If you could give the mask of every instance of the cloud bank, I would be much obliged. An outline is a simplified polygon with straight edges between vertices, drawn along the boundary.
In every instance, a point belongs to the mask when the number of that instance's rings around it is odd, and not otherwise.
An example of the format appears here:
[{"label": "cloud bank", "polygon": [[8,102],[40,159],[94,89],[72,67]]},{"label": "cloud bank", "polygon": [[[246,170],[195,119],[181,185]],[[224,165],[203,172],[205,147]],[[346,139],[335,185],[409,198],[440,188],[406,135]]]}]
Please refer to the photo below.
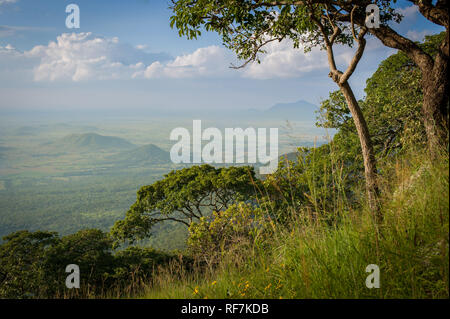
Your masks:
[{"label": "cloud bank", "polygon": [[120,43],[118,38],[114,38],[108,39],[94,36],[89,33],[81,33],[63,34],[57,37],[57,40],[51,42],[45,46],[40,45],[35,47],[29,51],[24,52],[24,56],[39,59],[39,64],[34,69],[34,80],[41,81],[71,80],[75,82],[94,79],[99,80],[130,78],[138,64],[143,63],[149,63],[159,59],[166,60],[170,58],[167,54],[155,54],[147,53],[141,49],[122,44]]},{"label": "cloud bank", "polygon": [[[174,58],[164,53],[147,53],[145,45],[133,46],[121,43],[118,38],[106,38],[95,36],[89,32],[84,33],[64,33],[46,45],[38,45],[28,51],[20,52],[11,46],[0,47],[0,57],[9,65],[13,58],[22,59],[21,64],[34,64],[31,70],[33,81],[71,81],[76,82],[94,80],[104,80],[155,79],[220,78],[236,76],[252,79],[295,78],[304,75],[311,71],[328,68],[325,53],[316,48],[305,55],[303,48],[295,49],[290,41],[272,42],[265,48],[268,53],[261,55],[261,64],[253,63],[238,71],[229,68],[234,58],[232,53],[221,47],[215,45],[197,49],[193,52],[181,55]],[[337,55],[337,61],[346,62],[351,56],[351,51],[341,49],[342,53]]]}]

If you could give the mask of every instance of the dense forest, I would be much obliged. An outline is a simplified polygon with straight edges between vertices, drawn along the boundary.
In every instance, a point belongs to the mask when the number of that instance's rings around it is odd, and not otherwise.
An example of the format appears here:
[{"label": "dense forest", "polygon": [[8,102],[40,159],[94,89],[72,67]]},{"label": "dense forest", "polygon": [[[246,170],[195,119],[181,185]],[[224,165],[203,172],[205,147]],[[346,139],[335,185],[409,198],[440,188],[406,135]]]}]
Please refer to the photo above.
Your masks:
[{"label": "dense forest", "polygon": [[[429,79],[422,65],[399,47],[397,52],[385,59],[366,83],[364,99],[356,101],[347,81],[351,74],[331,69],[331,76],[339,88],[322,101],[317,117],[317,125],[337,132],[328,143],[313,147],[301,147],[295,152],[281,157],[277,171],[273,174],[260,176],[252,166],[231,167],[199,165],[172,170],[162,178],[139,188],[135,202],[128,208],[125,218],[117,220],[109,230],[87,229],[65,235],[44,231],[18,231],[5,236],[0,247],[0,298],[93,298],[116,297],[183,298],[449,298],[449,212],[448,93],[439,114],[431,115],[444,121],[430,128],[428,108],[432,108]],[[176,2],[172,24],[180,30],[180,34],[196,38],[199,24],[224,36],[226,45],[238,51],[240,59],[254,61],[261,48],[244,34],[267,27],[265,15],[249,17],[246,6],[207,17],[205,22],[200,8],[185,0]],[[332,19],[326,20],[317,8],[310,8],[309,22],[296,27],[311,35],[310,41],[322,41],[313,32],[324,33],[342,44],[348,43],[352,34],[359,47],[363,46],[365,32],[359,14],[353,16],[358,30],[341,35]],[[146,245],[153,229],[165,222],[175,224],[187,233],[185,249],[169,252],[156,250]],[[448,60],[448,32],[425,37],[423,43],[414,43],[414,49],[439,62],[445,44]],[[65,285],[67,264],[80,265],[81,289],[68,289]],[[279,18],[271,26],[275,36],[290,32],[292,12],[281,10]],[[380,268],[381,288],[369,290],[366,285],[366,267],[373,263]],[[231,37],[226,24],[231,16],[241,18],[241,36]],[[325,36],[324,49],[331,53],[332,41]],[[395,19],[391,11],[385,10],[385,19]],[[112,184],[110,191],[121,192]]]}]

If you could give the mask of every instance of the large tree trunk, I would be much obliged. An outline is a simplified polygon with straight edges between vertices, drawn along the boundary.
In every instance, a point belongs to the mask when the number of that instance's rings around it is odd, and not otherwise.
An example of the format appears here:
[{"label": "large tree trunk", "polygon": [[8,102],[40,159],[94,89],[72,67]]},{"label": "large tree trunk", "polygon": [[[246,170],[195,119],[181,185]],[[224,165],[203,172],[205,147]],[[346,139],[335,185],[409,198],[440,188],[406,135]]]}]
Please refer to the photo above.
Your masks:
[{"label": "large tree trunk", "polygon": [[[370,29],[370,32],[383,42],[384,45],[403,51],[418,67],[421,71],[422,75],[422,79],[423,103],[422,107],[423,121],[426,131],[428,147],[431,154],[433,155],[437,154],[442,146],[447,145],[448,141],[448,106],[449,100],[448,85],[449,39],[448,18],[441,20],[437,19],[433,19],[428,15],[424,16],[432,22],[438,23],[446,27],[446,35],[434,59],[415,43],[408,39],[403,37],[387,26]],[[429,5],[429,3],[420,3],[419,7]],[[436,12],[444,13],[440,8]],[[448,17],[448,11],[445,16]]]},{"label": "large tree trunk", "polygon": [[370,209],[375,215],[379,223],[382,218],[378,201],[379,191],[377,180],[377,172],[375,156],[368,127],[358,103],[350,86],[347,81],[343,83],[339,83],[339,87],[345,98],[355,124],[361,145],[364,165],[365,173],[366,188],[368,199]]},{"label": "large tree trunk", "polygon": [[432,68],[427,70],[422,68],[422,78],[423,100],[422,110],[424,126],[426,131],[428,147],[433,156],[436,155],[443,146],[447,145],[448,141],[448,117],[449,97],[448,86],[449,82],[448,77],[448,57],[439,52],[436,57]]}]

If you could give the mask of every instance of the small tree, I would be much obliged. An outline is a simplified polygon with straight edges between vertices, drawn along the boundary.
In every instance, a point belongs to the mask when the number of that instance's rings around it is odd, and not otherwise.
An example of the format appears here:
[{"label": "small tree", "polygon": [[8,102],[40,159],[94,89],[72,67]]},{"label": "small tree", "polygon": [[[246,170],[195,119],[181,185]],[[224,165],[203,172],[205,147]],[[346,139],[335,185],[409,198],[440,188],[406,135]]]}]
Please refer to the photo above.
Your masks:
[{"label": "small tree", "polygon": [[25,230],[12,233],[3,237],[4,243],[0,245],[0,298],[32,298],[47,297],[51,288],[45,277],[45,272],[43,266],[47,250],[59,240],[57,234],[53,232],[44,232],[40,231],[34,232],[25,231]]},{"label": "small tree", "polygon": [[209,217],[203,217],[197,222],[192,223],[189,229],[188,247],[190,252],[196,257],[210,265],[210,266],[220,261],[222,257],[234,249],[238,249],[246,245],[252,244],[256,240],[266,238],[270,231],[270,226],[268,218],[264,214],[263,210],[241,202],[241,203],[231,205],[227,210],[219,212],[213,212],[213,215]]},{"label": "small tree", "polygon": [[75,264],[79,266],[82,276],[80,276],[82,293],[87,293],[91,292],[100,293],[104,287],[107,274],[113,272],[114,260],[112,253],[112,240],[108,234],[98,229],[85,229],[62,237],[47,250],[44,266],[47,281],[52,290],[52,293],[56,295],[61,294],[78,294],[78,290],[68,290],[65,285],[65,280],[68,274],[65,271],[66,266],[70,264]]},{"label": "small tree", "polygon": [[227,209],[229,205],[241,200],[246,200],[255,194],[255,175],[253,167],[243,167],[215,168],[209,165],[201,165],[170,172],[164,179],[143,187],[137,192],[137,200],[127,213],[125,219],[116,222],[111,232],[117,240],[131,240],[142,239],[150,235],[151,228],[155,223],[166,221],[173,221],[181,223],[189,227],[191,223],[214,211],[218,212]]}]

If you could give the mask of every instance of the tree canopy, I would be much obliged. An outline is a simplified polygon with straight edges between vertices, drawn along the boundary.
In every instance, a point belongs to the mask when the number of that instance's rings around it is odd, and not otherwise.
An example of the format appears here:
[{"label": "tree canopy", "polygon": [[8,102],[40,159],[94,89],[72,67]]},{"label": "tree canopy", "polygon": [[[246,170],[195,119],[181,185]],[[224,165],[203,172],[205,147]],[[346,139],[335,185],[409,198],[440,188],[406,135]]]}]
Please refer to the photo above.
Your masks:
[{"label": "tree canopy", "polygon": [[[365,7],[372,1],[327,1],[323,0],[301,1],[290,0],[283,1],[244,0],[240,1],[230,0],[176,0],[171,7],[174,13],[171,19],[171,26],[177,28],[180,36],[185,36],[189,39],[194,39],[201,35],[202,29],[217,32],[221,37],[225,46],[236,53],[239,59],[247,61],[259,61],[258,54],[264,52],[264,45],[273,41],[292,40],[294,47],[299,47],[302,43],[307,51],[314,46],[325,47],[323,31],[331,35],[333,31],[333,24],[328,13],[333,14],[337,13],[339,7],[347,9],[348,13],[355,8],[352,14],[366,17]],[[348,26],[347,22],[342,22],[340,18],[338,22],[341,32],[333,38],[334,43],[352,45],[353,41],[352,28]],[[380,20],[384,22],[394,19],[398,21],[401,17],[390,5],[390,0],[376,1],[380,8]],[[323,21],[325,30],[320,30],[320,28],[311,17],[317,17]]]},{"label": "tree canopy", "polygon": [[227,208],[230,204],[251,198],[255,193],[256,179],[253,167],[238,167],[218,168],[208,165],[201,165],[170,172],[165,178],[150,185],[142,187],[138,192],[136,201],[127,213],[124,220],[117,221],[112,230],[113,236],[119,240],[130,240],[141,239],[150,235],[152,226],[156,223],[164,221],[173,221],[183,223],[188,227],[193,220],[197,220],[212,211],[221,211]]}]

